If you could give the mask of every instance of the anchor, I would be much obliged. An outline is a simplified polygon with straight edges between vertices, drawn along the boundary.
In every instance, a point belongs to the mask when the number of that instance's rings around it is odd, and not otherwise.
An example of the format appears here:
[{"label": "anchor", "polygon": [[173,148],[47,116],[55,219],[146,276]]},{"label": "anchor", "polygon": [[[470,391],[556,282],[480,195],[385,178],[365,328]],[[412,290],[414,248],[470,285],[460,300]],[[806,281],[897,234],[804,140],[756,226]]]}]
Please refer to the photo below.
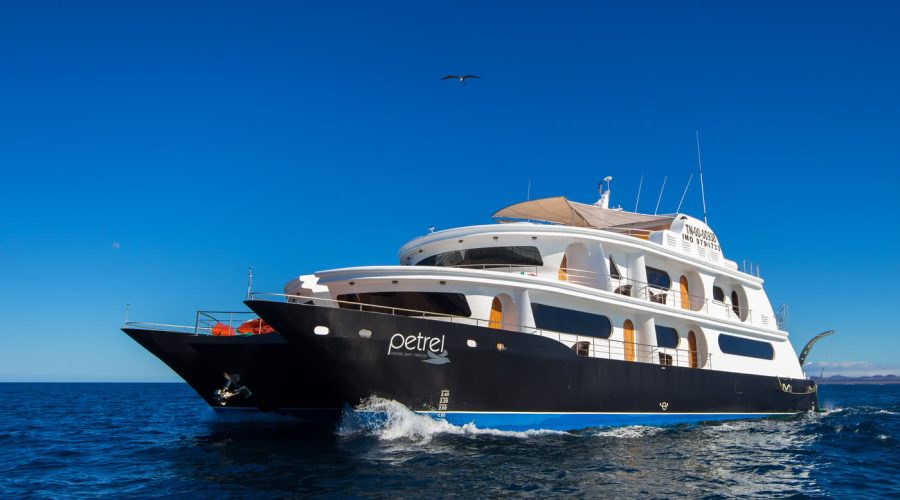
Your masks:
[{"label": "anchor", "polygon": [[215,399],[221,406],[225,406],[231,398],[240,395],[246,398],[252,395],[250,389],[243,385],[239,385],[240,381],[240,374],[230,374],[226,373],[222,373],[227,380],[223,388],[215,390]]}]

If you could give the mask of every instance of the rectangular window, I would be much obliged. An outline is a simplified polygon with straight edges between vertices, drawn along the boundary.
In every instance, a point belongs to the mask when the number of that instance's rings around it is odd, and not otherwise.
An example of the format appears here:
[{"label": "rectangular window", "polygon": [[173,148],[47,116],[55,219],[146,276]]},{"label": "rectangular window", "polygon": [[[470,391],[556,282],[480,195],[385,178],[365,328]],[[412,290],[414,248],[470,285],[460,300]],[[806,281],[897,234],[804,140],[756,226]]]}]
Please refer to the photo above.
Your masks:
[{"label": "rectangular window", "polygon": [[611,334],[611,321],[605,316],[536,303],[532,303],[532,310],[537,328],[566,333],[603,338],[609,338]]},{"label": "rectangular window", "polygon": [[667,348],[677,348],[679,341],[679,337],[677,331],[673,328],[664,326],[656,325],[655,329],[656,331],[657,346]]},{"label": "rectangular window", "polygon": [[[415,316],[420,314],[412,311],[394,310],[390,308],[396,308],[467,317],[471,317],[471,311],[466,298],[464,294],[456,293],[428,292],[371,292],[369,293],[347,294],[337,296],[337,300],[360,303],[365,305],[356,304],[338,303],[341,308],[373,312],[392,313],[402,315]],[[377,306],[382,307],[367,307],[366,305]]]},{"label": "rectangular window", "polygon": [[718,343],[720,348],[723,353],[768,360],[774,359],[774,350],[771,344],[767,342],[748,339],[724,334],[720,334],[718,338]]},{"label": "rectangular window", "polygon": [[495,266],[542,266],[543,262],[538,248],[531,246],[514,246],[512,247],[490,247],[456,250],[433,255],[420,260],[416,265],[425,266],[453,267],[458,266],[469,266],[483,268],[489,268]]}]

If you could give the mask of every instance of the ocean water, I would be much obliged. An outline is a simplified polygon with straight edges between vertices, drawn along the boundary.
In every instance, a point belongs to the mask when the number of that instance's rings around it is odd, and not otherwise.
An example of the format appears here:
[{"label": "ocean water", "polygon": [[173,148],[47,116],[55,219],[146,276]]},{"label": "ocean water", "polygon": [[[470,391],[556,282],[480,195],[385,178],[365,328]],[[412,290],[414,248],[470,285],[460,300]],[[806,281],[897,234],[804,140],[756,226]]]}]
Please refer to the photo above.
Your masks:
[{"label": "ocean water", "polygon": [[900,498],[900,385],[821,387],[822,413],[789,418],[661,428],[651,427],[596,428],[570,433],[546,432],[501,432],[453,426],[417,415],[393,401],[372,400],[367,405],[387,412],[388,418],[374,428],[348,416],[335,431],[310,430],[285,417],[270,416],[225,418],[217,416],[184,384],[0,384],[0,497],[182,496],[207,497],[489,497],[573,495],[579,497],[873,497]]}]

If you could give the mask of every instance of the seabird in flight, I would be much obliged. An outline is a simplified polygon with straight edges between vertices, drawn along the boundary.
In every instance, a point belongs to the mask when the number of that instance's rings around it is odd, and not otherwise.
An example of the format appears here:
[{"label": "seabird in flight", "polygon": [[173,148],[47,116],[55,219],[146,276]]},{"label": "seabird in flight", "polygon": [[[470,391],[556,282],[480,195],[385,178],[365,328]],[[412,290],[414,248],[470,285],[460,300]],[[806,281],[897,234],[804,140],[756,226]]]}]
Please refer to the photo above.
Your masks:
[{"label": "seabird in flight", "polygon": [[462,84],[466,84],[465,80],[467,79],[474,78],[481,78],[480,76],[474,75],[464,75],[460,76],[454,75],[448,75],[440,79],[443,80],[452,79],[456,79]]}]

